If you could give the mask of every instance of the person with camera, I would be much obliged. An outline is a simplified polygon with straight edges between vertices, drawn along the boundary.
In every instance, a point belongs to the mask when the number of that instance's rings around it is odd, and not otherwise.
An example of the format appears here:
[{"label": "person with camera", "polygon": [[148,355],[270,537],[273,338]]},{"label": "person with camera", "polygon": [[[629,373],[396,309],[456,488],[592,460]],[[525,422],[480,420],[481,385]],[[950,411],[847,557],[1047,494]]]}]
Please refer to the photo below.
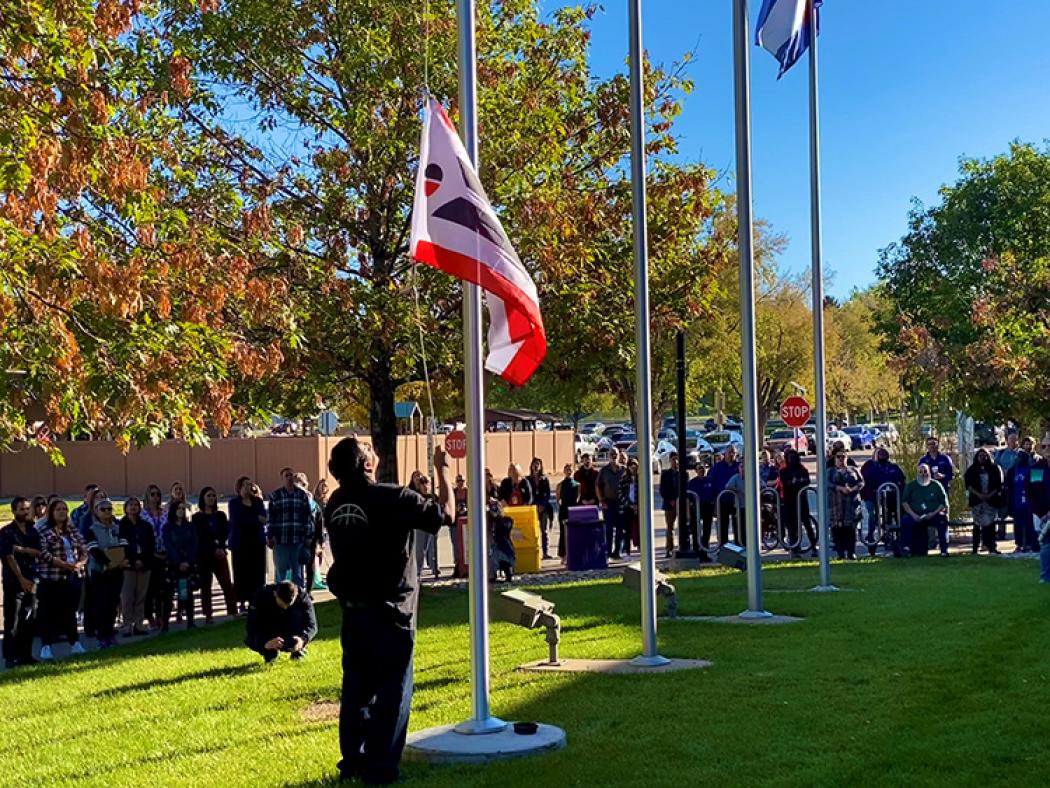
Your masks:
[{"label": "person with camera", "polygon": [[316,635],[318,628],[313,604],[310,595],[300,591],[297,585],[288,579],[280,582],[263,586],[257,592],[248,609],[246,624],[246,646],[262,656],[266,664],[274,663],[280,652],[290,653],[290,659],[297,660],[307,657],[306,647]]}]

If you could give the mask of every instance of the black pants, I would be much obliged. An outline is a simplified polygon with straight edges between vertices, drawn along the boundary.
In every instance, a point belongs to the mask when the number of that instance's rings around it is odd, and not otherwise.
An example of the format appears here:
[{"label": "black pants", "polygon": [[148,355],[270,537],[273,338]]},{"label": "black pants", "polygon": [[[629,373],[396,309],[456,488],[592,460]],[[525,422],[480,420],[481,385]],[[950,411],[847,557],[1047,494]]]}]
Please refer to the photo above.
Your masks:
[{"label": "black pants", "polygon": [[[184,612],[188,626],[193,624],[195,604],[194,597],[194,588],[196,584],[196,572],[193,566],[185,573],[181,572],[176,565],[169,565],[165,593],[163,597],[162,626],[167,627],[170,619],[174,601],[175,610]],[[185,597],[181,596],[181,581],[185,581],[184,587]]]},{"label": "black pants", "polygon": [[982,542],[989,552],[993,552],[997,550],[997,525],[994,523],[985,527],[974,526],[972,540],[972,552],[976,554],[981,546]]},{"label": "black pants", "polygon": [[72,575],[64,580],[41,580],[38,589],[39,600],[38,619],[38,627],[43,645],[51,645],[63,638],[70,644],[76,643],[79,639],[76,613],[81,593],[82,579],[77,575]]},{"label": "black pants", "polygon": [[19,662],[28,661],[32,656],[32,647],[36,626],[35,616],[33,612],[34,594],[25,592],[21,585],[16,583],[4,583],[2,587],[4,627],[3,632],[3,658],[8,661]]},{"label": "black pants", "polygon": [[264,543],[258,542],[247,542],[232,551],[233,581],[235,593],[239,602],[250,602],[259,588],[265,585],[266,567],[266,548]]},{"label": "black pants", "polygon": [[123,581],[123,570],[112,570],[93,574],[88,581],[89,589],[89,598],[94,606],[94,628],[95,636],[100,639],[108,639],[114,635],[117,612],[120,604]]},{"label": "black pants", "polygon": [[721,544],[727,544],[729,540],[728,535],[730,518],[734,518],[734,541],[741,546],[746,545],[746,521],[744,509],[736,506],[735,501],[727,495],[720,502],[718,508],[718,517],[719,539]]},{"label": "black pants", "polygon": [[567,530],[568,507],[559,506],[558,514],[559,530],[559,535],[557,553],[560,558],[566,558],[567,552]]},{"label": "black pants", "polygon": [[709,547],[715,512],[715,507],[713,503],[703,502],[699,504],[700,534],[700,544],[705,548]]},{"label": "black pants", "polygon": [[[279,631],[275,628],[274,630],[263,633],[260,637],[258,642],[244,641],[249,649],[261,655],[268,662],[276,659],[280,652],[290,653],[293,649],[293,645],[295,637],[302,637],[302,632],[294,632],[290,630],[284,631]],[[279,650],[265,648],[265,643],[276,637],[281,637],[284,642],[284,646]],[[305,638],[303,638],[304,642],[304,652],[306,645]]]},{"label": "black pants", "polygon": [[855,526],[848,526],[834,525],[831,529],[834,548],[840,558],[849,555],[855,555],[857,539],[857,531]]},{"label": "black pants", "polygon": [[399,765],[406,738],[413,688],[413,656],[415,633],[394,623],[387,612],[370,608],[344,609],[341,636],[343,655],[343,678],[339,728],[342,759],[338,766],[344,778],[359,774],[372,783],[388,783],[399,777]]},{"label": "black pants", "polygon": [[538,517],[541,535],[542,553],[544,557],[549,557],[549,533],[552,522],[552,516],[553,512],[549,503],[540,503],[536,505],[538,512]]}]

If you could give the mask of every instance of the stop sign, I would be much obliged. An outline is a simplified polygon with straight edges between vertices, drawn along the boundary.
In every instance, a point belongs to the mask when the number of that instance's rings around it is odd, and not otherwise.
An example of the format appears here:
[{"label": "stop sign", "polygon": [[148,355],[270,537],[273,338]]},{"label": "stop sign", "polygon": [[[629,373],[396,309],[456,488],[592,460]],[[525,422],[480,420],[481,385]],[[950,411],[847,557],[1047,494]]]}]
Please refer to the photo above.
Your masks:
[{"label": "stop sign", "polygon": [[462,459],[466,457],[467,449],[467,440],[465,432],[458,430],[449,433],[445,439],[445,449],[449,456],[456,459]]},{"label": "stop sign", "polygon": [[809,419],[811,414],[811,410],[810,406],[806,400],[799,396],[792,396],[785,400],[782,405],[780,411],[781,418],[790,427],[795,428],[799,428],[805,425]]}]

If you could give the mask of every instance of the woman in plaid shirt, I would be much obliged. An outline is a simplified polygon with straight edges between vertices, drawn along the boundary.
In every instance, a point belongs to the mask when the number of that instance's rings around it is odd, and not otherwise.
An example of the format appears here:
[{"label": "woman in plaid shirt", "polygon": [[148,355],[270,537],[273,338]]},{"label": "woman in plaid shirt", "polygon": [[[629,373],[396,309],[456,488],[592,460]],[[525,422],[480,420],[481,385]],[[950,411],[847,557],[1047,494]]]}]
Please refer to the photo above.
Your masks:
[{"label": "woman in plaid shirt", "polygon": [[81,591],[82,577],[88,554],[85,542],[78,529],[72,527],[67,504],[59,498],[49,504],[46,518],[39,527],[43,549],[37,565],[39,579],[38,594],[42,645],[40,656],[42,660],[53,659],[52,644],[63,636],[71,646],[73,655],[85,652],[79,641],[76,613]]}]

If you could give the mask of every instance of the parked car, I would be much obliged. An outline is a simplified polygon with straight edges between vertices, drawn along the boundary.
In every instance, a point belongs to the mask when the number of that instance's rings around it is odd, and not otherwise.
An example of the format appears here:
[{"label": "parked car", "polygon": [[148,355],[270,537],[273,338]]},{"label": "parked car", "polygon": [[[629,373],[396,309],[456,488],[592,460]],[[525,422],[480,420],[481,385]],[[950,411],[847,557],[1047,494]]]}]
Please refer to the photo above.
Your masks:
[{"label": "parked car", "polygon": [[769,437],[773,432],[782,431],[788,428],[785,422],[779,419],[773,419],[766,423],[764,432]]},{"label": "parked car", "polygon": [[773,451],[783,451],[790,448],[794,449],[802,455],[808,454],[809,450],[809,443],[807,438],[801,430],[791,429],[775,430],[765,441],[765,447]]},{"label": "parked car", "polygon": [[705,434],[704,438],[711,447],[713,452],[723,452],[727,449],[729,445],[735,445],[738,451],[743,449],[744,442],[741,433],[734,431],[716,431]]},{"label": "parked car", "polygon": [[827,444],[829,448],[837,441],[841,441],[843,445],[848,448],[852,448],[852,437],[840,429],[835,428],[833,429],[829,429],[827,436]]},{"label": "parked car", "polygon": [[1005,430],[1001,427],[982,422],[976,422],[974,426],[974,445],[979,447],[982,446],[988,446],[999,447],[1005,440]]},{"label": "parked car", "polygon": [[875,442],[875,438],[872,432],[864,425],[852,425],[844,428],[843,432],[850,436],[852,450],[867,450],[873,448]]},{"label": "parked car", "polygon": [[580,434],[587,434],[602,435],[607,426],[600,422],[586,422],[580,426],[579,430]]},{"label": "parked car", "polygon": [[672,428],[665,428],[658,431],[657,439],[661,441],[676,442],[677,440],[677,432]]},{"label": "parked car", "polygon": [[872,428],[875,434],[876,442],[882,445],[891,446],[899,441],[899,434],[896,428],[893,424],[886,423],[876,425]]},{"label": "parked car", "polygon": [[594,456],[597,450],[597,443],[599,439],[597,436],[588,434],[578,434],[575,439],[575,455],[577,464],[581,462],[583,454],[590,454]]},{"label": "parked car", "polygon": [[[653,455],[653,464],[654,472],[658,473],[671,468],[671,454],[677,452],[677,447],[672,443],[666,440],[659,440]],[[638,448],[635,447],[635,453]]]}]

